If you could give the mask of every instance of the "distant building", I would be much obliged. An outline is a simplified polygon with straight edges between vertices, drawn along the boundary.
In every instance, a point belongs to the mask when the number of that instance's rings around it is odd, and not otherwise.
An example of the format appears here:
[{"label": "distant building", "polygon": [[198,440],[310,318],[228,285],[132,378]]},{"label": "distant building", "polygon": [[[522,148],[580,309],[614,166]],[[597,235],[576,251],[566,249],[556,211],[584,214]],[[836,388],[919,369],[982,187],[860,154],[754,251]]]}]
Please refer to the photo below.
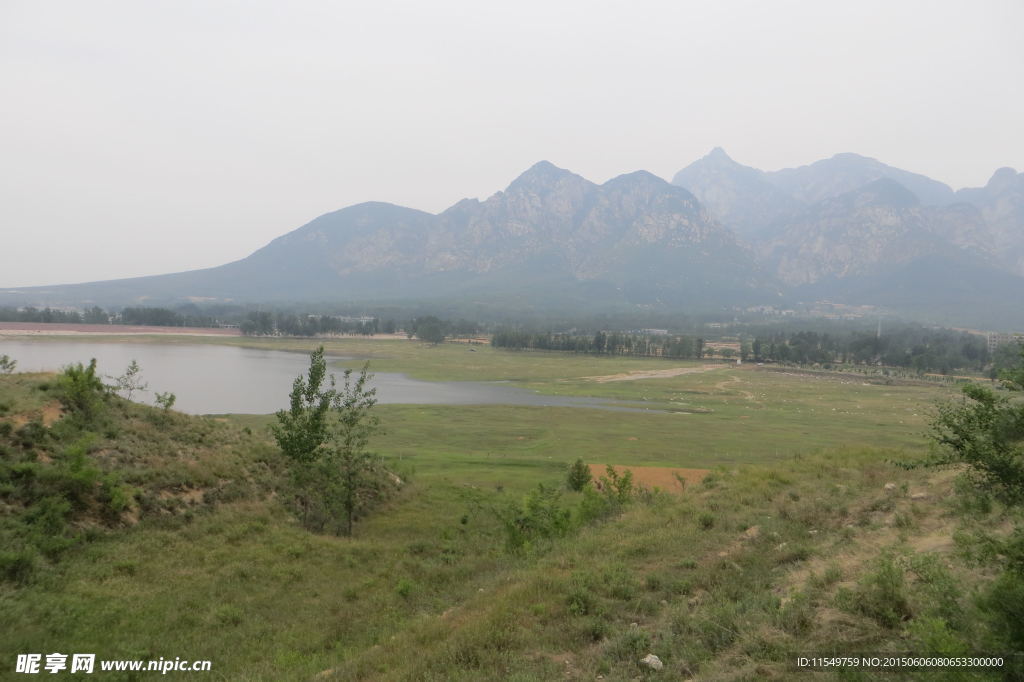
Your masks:
[{"label": "distant building", "polygon": [[1018,333],[1002,333],[990,332],[988,335],[988,350],[992,354],[998,347],[1012,343],[1024,343],[1024,334]]}]

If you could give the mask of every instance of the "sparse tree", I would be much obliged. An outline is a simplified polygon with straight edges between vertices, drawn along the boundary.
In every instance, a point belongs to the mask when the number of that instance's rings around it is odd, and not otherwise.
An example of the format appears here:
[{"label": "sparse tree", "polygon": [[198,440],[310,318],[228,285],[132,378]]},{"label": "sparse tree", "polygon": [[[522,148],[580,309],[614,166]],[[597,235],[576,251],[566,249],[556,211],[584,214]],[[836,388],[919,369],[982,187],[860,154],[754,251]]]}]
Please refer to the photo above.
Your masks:
[{"label": "sparse tree", "polygon": [[171,392],[162,393],[158,392],[155,395],[156,404],[166,412],[170,411],[176,400],[176,395]]},{"label": "sparse tree", "polygon": [[130,401],[135,391],[143,392],[148,388],[148,384],[143,382],[140,375],[141,370],[136,360],[133,359],[123,375],[114,378],[115,381],[114,390],[119,393],[123,393],[125,398]]},{"label": "sparse tree", "polygon": [[340,502],[345,518],[345,534],[351,537],[354,520],[359,511],[375,499],[381,493],[383,472],[379,457],[367,450],[370,437],[379,430],[379,418],[371,412],[377,401],[375,397],[376,389],[367,387],[372,375],[368,374],[368,365],[364,365],[358,376],[353,379],[352,369],[344,372],[344,386],[338,394],[336,413],[338,418],[333,431],[333,446],[329,451],[327,459],[329,467],[337,472]]},{"label": "sparse tree", "polygon": [[8,355],[0,355],[0,374],[11,374],[14,370],[17,364],[15,360],[11,359]]},{"label": "sparse tree", "polygon": [[376,404],[375,389],[368,387],[371,376],[366,365],[357,375],[351,370],[345,370],[343,388],[336,389],[333,374],[328,376],[323,347],[312,352],[308,377],[298,376],[293,384],[290,409],[277,412],[278,423],[271,427],[278,444],[289,460],[295,503],[305,526],[318,530],[341,521],[344,534],[351,536],[355,519],[375,500],[384,494],[387,483],[387,474],[381,465],[380,458],[367,450],[370,437],[379,430],[379,419],[371,410]]}]

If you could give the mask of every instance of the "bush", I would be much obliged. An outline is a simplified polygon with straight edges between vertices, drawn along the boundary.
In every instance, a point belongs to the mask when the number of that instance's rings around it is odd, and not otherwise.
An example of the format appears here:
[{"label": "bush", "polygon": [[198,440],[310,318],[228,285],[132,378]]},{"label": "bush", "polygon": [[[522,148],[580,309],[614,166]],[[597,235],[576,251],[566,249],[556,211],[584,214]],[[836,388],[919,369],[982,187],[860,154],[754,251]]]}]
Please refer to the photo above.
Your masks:
[{"label": "bush", "polygon": [[802,593],[798,593],[778,612],[778,620],[783,630],[794,636],[801,636],[810,631],[814,624],[814,609],[808,596]]},{"label": "bush", "polygon": [[609,648],[609,655],[615,659],[620,660],[636,660],[646,653],[649,653],[651,642],[650,635],[645,631],[635,628],[633,628],[628,631],[616,639]]},{"label": "bush", "polygon": [[[1003,571],[979,600],[979,605],[985,614],[991,629],[999,645],[1018,651],[1024,650],[1024,576],[1015,571]],[[1023,661],[1017,665],[1024,665]]]},{"label": "bush", "polygon": [[414,584],[409,580],[404,578],[399,580],[396,589],[398,596],[404,599],[408,599],[410,596],[414,588]]},{"label": "bush", "polygon": [[912,611],[906,588],[904,573],[892,556],[884,556],[879,561],[875,571],[865,576],[854,590],[841,590],[837,597],[840,607],[850,612],[864,615],[873,619],[884,627],[891,628],[895,627],[912,616]]},{"label": "bush", "polygon": [[506,534],[506,548],[513,553],[520,553],[527,550],[541,540],[547,540],[564,535],[571,529],[571,514],[569,510],[562,507],[559,492],[540,483],[526,498],[523,504],[514,501],[498,514]]},{"label": "bush", "polygon": [[592,475],[590,469],[580,457],[572,464],[568,468],[566,484],[569,490],[578,492],[583,490],[592,480]]},{"label": "bush", "polygon": [[6,551],[0,552],[0,579],[20,584],[28,583],[36,568],[37,557],[36,553],[28,549],[23,549],[16,551]]},{"label": "bush", "polygon": [[63,406],[75,416],[81,419],[90,420],[96,417],[107,395],[107,389],[102,382],[96,371],[96,361],[94,357],[86,367],[79,363],[67,366],[58,377],[59,399]]}]

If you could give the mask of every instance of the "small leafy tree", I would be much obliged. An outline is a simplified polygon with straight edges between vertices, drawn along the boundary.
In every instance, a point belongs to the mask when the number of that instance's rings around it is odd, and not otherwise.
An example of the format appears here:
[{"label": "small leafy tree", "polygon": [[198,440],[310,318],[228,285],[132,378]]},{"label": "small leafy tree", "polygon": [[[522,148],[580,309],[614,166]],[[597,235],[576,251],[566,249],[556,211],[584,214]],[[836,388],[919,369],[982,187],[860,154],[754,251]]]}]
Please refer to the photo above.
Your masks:
[{"label": "small leafy tree", "polygon": [[123,393],[125,398],[130,401],[133,395],[137,391],[145,391],[149,385],[143,382],[140,375],[141,371],[140,367],[135,359],[133,359],[123,375],[114,378],[115,381],[114,390],[119,393]]},{"label": "small leafy tree", "polygon": [[333,446],[328,452],[327,460],[329,467],[337,472],[340,503],[344,514],[346,535],[351,536],[354,520],[358,512],[382,492],[383,473],[379,457],[366,449],[371,436],[379,430],[379,417],[371,412],[376,403],[376,389],[367,387],[372,375],[368,374],[368,364],[364,366],[354,380],[352,370],[345,370],[343,387],[337,396],[337,422],[333,431]]},{"label": "small leafy tree", "polygon": [[17,363],[7,355],[0,355],[0,374],[11,374],[14,370]]},{"label": "small leafy tree", "polygon": [[[968,472],[977,489],[993,496],[1011,506],[1024,505],[1024,404],[983,385],[971,384],[961,388],[965,399],[959,403],[949,403],[939,406],[937,416],[932,425],[934,440],[945,447],[946,456],[939,463],[964,463],[968,465]],[[1024,390],[1024,386],[1010,378],[1003,383],[1013,391]]]},{"label": "small leafy tree", "polygon": [[447,336],[444,322],[436,317],[432,316],[416,318],[410,325],[415,336],[421,340],[435,345],[443,342]]},{"label": "small leafy tree", "polygon": [[379,430],[379,419],[371,410],[376,404],[376,390],[368,386],[372,378],[366,365],[357,375],[351,370],[345,370],[343,387],[338,390],[333,375],[327,374],[324,350],[322,346],[311,354],[308,375],[296,377],[290,396],[290,409],[277,412],[277,424],[271,427],[279,446],[289,461],[295,502],[304,525],[320,531],[340,521],[343,532],[351,536],[355,519],[386,492],[388,477],[378,456],[367,450],[371,436]]},{"label": "small leafy tree", "polygon": [[328,419],[331,408],[337,400],[334,376],[328,377],[323,345],[311,352],[309,372],[306,378],[300,375],[295,379],[290,396],[290,406],[288,410],[281,410],[276,413],[278,423],[270,428],[279,446],[287,457],[298,463],[309,463],[321,457],[320,449],[328,442],[330,435]]},{"label": "small leafy tree", "polygon": [[157,406],[161,408],[164,412],[168,412],[172,408],[176,401],[176,395],[171,392],[164,392],[166,393],[157,392],[155,395],[155,401]]},{"label": "small leafy tree", "polygon": [[592,479],[592,475],[590,469],[581,457],[568,467],[566,484],[568,488],[573,491],[582,491]]}]

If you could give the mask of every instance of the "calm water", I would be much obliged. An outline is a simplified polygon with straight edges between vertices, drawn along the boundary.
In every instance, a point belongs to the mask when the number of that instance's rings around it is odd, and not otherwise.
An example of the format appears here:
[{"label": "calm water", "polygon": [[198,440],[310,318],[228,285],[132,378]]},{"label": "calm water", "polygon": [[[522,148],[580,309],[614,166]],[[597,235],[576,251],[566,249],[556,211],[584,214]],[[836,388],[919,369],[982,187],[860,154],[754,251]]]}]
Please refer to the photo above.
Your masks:
[{"label": "calm water", "polygon": [[[267,414],[288,406],[288,394],[295,377],[308,371],[308,354],[213,345],[199,345],[0,340],[0,355],[7,354],[17,361],[17,371],[57,371],[64,365],[96,358],[99,372],[105,375],[121,375],[134,358],[140,364],[142,379],[150,388],[138,401],[153,403],[153,391],[176,393],[175,409],[194,414],[238,413]],[[592,398],[547,396],[516,387],[494,383],[468,382],[429,382],[414,380],[402,374],[376,373],[372,382],[380,403],[435,404],[495,404],[596,407],[606,409],[630,409],[608,405],[602,400]],[[332,371],[341,381],[344,360],[329,359]]]}]

